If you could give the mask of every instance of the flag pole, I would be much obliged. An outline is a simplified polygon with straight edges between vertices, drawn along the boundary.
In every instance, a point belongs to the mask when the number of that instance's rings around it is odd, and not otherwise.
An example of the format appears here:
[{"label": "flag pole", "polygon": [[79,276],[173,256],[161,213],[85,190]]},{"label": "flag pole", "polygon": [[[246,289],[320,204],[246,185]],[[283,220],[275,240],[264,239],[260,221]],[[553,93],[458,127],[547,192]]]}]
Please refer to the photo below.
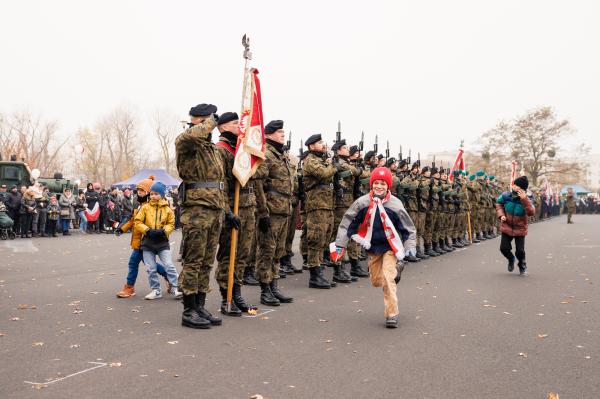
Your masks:
[{"label": "flag pole", "polygon": [[[232,228],[231,233],[230,252],[228,272],[227,301],[227,313],[231,312],[233,283],[234,277],[234,269],[236,257],[236,253],[238,234],[238,229]],[[245,60],[243,78],[242,109],[243,110],[244,99],[246,94],[246,78],[248,70],[248,62],[251,58],[251,53],[249,49],[250,44],[249,39],[245,34],[242,39],[242,43],[244,47],[244,51],[243,56]],[[234,202],[232,211],[235,216],[238,216],[239,206],[240,184],[239,180],[235,177]]]}]

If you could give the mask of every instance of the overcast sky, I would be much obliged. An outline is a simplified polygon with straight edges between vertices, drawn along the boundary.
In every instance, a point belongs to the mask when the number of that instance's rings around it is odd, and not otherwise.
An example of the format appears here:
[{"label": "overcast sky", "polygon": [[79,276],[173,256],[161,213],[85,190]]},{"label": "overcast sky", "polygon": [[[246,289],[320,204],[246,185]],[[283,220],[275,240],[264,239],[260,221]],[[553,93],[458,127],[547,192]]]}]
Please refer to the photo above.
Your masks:
[{"label": "overcast sky", "polygon": [[151,135],[148,122],[158,107],[185,119],[190,106],[204,102],[214,103],[222,111],[239,111],[243,66],[241,38],[245,32],[251,37],[253,65],[260,70],[265,119],[284,119],[286,131],[293,130],[296,151],[300,138],[319,131],[332,142],[338,119],[342,121],[343,136],[355,143],[364,129],[369,148],[376,133],[380,136],[380,149],[388,137],[394,154],[400,145],[422,153],[456,149],[462,137],[470,144],[500,119],[510,118],[536,106],[547,105],[555,107],[559,116],[569,118],[577,129],[576,141],[592,144],[593,152],[600,152],[600,3],[596,1],[321,1],[126,1],[35,1],[3,1],[0,6],[0,113],[28,108],[60,122],[62,136],[74,133],[79,126],[92,126],[99,116],[124,103],[138,111],[142,135]]}]

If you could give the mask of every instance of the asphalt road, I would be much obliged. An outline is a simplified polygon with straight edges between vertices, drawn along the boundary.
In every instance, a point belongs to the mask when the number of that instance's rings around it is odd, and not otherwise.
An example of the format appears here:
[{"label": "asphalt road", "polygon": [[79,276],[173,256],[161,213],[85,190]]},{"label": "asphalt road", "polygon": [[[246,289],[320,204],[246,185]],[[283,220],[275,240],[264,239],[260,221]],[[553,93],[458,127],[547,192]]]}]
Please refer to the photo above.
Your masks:
[{"label": "asphalt road", "polygon": [[[366,280],[326,291],[307,288],[307,272],[281,281],[280,286],[296,300],[257,317],[227,318],[222,326],[206,330],[191,330],[180,326],[181,303],[169,298],[145,302],[148,283],[143,267],[138,278],[138,295],[129,299],[117,299],[114,294],[122,286],[127,269],[129,236],[89,235],[0,242],[0,398],[99,398],[148,397],[249,398],[255,395],[271,398],[546,398],[549,392],[559,393],[561,399],[600,398],[600,296],[597,285],[600,281],[600,216],[577,215],[573,225],[567,225],[564,217],[532,225],[526,244],[530,278],[508,273],[496,239],[417,264],[409,264],[399,285],[400,329],[384,329],[382,293]],[[216,312],[220,301],[214,280],[208,308]],[[253,304],[259,301],[258,287],[244,288],[245,295]],[[181,235],[174,234],[175,249]]]}]

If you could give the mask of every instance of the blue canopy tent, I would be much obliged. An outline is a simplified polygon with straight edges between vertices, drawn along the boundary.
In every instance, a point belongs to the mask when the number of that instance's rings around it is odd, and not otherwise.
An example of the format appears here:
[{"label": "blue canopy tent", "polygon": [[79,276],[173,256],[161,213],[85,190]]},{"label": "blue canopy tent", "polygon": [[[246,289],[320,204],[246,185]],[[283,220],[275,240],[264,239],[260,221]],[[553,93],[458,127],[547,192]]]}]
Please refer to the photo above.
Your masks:
[{"label": "blue canopy tent", "polygon": [[580,185],[575,184],[571,185],[567,185],[563,187],[560,192],[562,196],[567,194],[567,188],[572,187],[575,194],[578,195],[585,195],[591,192],[585,188]]},{"label": "blue canopy tent", "polygon": [[127,188],[134,189],[137,183],[144,179],[148,178],[149,176],[154,175],[155,181],[164,183],[168,188],[177,188],[182,181],[171,176],[163,169],[142,169],[133,176],[123,181],[114,184],[111,186],[121,189]]}]

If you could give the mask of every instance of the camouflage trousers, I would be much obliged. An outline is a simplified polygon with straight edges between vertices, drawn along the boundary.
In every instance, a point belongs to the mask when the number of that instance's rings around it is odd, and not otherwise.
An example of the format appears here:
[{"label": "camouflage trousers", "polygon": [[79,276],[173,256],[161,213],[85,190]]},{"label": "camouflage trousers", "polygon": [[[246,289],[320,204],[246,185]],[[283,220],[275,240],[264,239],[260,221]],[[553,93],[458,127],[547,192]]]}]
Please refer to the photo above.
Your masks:
[{"label": "camouflage trousers", "polygon": [[258,231],[256,250],[257,265],[256,268],[256,278],[263,283],[269,283],[275,279],[279,278],[279,260],[285,253],[285,246],[288,230],[288,224],[289,216],[277,215],[270,215],[270,229],[266,232]]},{"label": "camouflage trousers", "polygon": [[[347,211],[348,207],[337,207],[334,211],[334,218],[332,231],[331,237],[328,244],[335,241],[337,236],[337,231],[340,224],[346,211]],[[358,259],[360,252],[360,247],[354,241],[350,240],[346,251],[347,256],[343,256],[346,262],[351,256],[350,252],[352,247],[353,255],[352,259]]]},{"label": "camouflage trousers", "polygon": [[[243,276],[245,268],[249,265],[253,246],[256,227],[255,212],[255,206],[239,208],[238,213],[241,224],[238,233],[236,252],[236,256],[234,266],[234,284],[243,284]],[[215,273],[215,277],[220,287],[226,289],[228,285],[228,274],[230,258],[231,229],[223,228],[220,235],[219,246],[217,253],[217,259],[218,265]]]},{"label": "camouflage trousers", "polygon": [[[422,226],[420,215],[422,213],[415,211],[408,211],[408,213],[411,219],[412,220],[416,230],[417,237],[423,237],[423,224]],[[425,213],[423,213],[423,216],[425,216]]]},{"label": "camouflage trousers", "polygon": [[307,212],[306,221],[306,229],[307,227],[306,239],[308,251],[308,267],[311,268],[320,266],[323,261],[323,253],[328,250],[333,228],[334,218],[333,211],[327,210],[315,210],[313,211]]},{"label": "camouflage trousers", "polygon": [[300,216],[301,224],[301,229],[300,246],[300,250],[303,257],[307,257],[308,255],[308,249],[306,237],[307,237],[306,215],[306,212],[302,211],[301,212]]},{"label": "camouflage trousers", "polygon": [[296,217],[297,213],[298,205],[297,205],[292,208],[292,215],[290,215],[288,222],[288,231],[286,239],[285,250],[285,256],[293,256],[292,246],[295,235],[296,229]]},{"label": "camouflage trousers", "polygon": [[199,292],[207,293],[210,291],[209,284],[211,268],[215,258],[224,216],[223,210],[197,206],[183,207],[181,213],[183,249],[182,255],[183,265],[178,282],[179,289],[186,295],[195,294]]},{"label": "camouflage trousers", "polygon": [[433,240],[437,221],[438,219],[438,211],[426,211],[425,224],[424,233],[423,237],[425,244],[431,244]]}]

